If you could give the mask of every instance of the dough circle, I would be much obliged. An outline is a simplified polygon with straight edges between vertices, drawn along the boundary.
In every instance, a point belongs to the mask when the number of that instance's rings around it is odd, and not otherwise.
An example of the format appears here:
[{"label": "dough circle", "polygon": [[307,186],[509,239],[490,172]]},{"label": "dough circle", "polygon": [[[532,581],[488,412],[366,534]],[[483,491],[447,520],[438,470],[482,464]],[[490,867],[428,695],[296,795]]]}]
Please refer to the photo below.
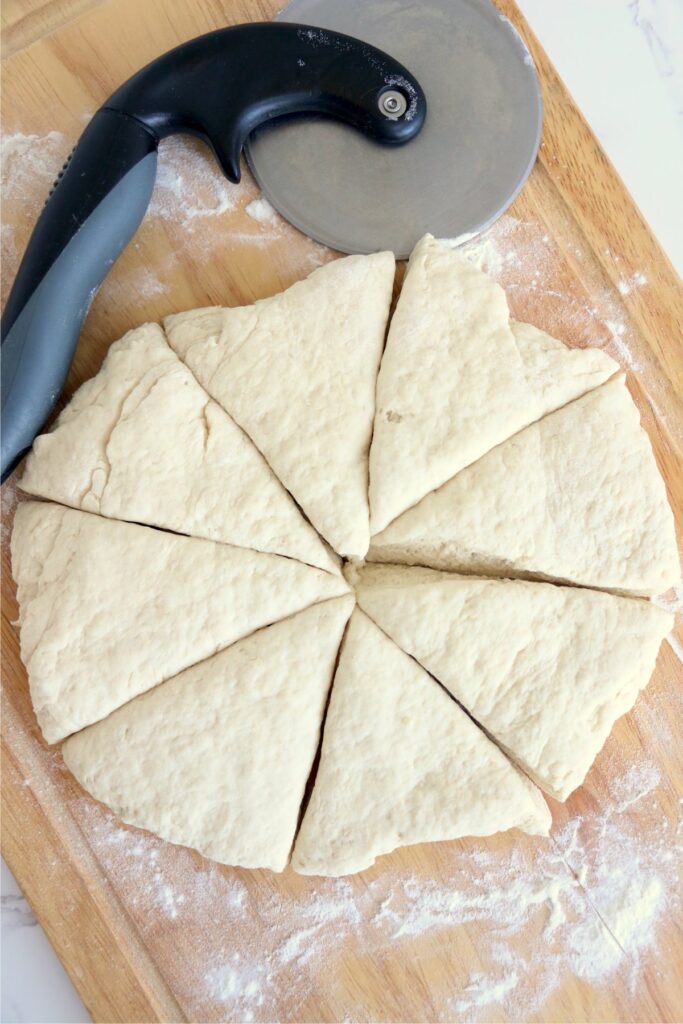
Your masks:
[{"label": "dough circle", "polygon": [[[676,582],[679,572],[673,520],[652,451],[617,365],[599,349],[572,350],[533,326],[511,321],[504,291],[457,252],[428,235],[416,247],[390,321],[395,262],[390,252],[334,260],[280,294],[246,307],[192,310],[137,328],[112,346],[99,373],[79,389],[50,432],[36,439],[19,486],[37,500],[20,503],[11,540],[20,611],[20,642],[35,713],[46,741],[62,743],[63,759],[84,788],[126,821],[227,864],[336,876],[361,870],[398,846],[512,829],[546,836],[552,817],[540,790],[562,801],[582,782],[617,718],[629,710],[649,678],[672,617],[647,600]],[[303,815],[302,804],[319,748],[319,765]]]}]

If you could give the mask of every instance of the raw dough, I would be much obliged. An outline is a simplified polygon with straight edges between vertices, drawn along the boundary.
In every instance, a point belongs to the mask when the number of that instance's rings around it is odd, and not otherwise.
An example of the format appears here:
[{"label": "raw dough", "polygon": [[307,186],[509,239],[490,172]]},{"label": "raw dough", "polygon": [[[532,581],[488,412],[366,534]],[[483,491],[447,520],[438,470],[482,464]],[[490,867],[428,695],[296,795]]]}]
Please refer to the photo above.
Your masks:
[{"label": "raw dough", "polygon": [[[50,743],[81,730],[63,745],[67,763],[89,791],[130,822],[224,862],[280,870],[287,864],[342,633],[355,601],[339,571],[339,555],[476,573],[547,578],[637,595],[657,594],[679,578],[672,513],[638,414],[610,358],[597,350],[574,351],[530,325],[510,321],[504,292],[459,255],[426,235],[414,251],[378,375],[394,276],[392,253],[337,259],[281,294],[239,309],[208,308],[166,318],[167,332],[148,323],[113,346],[99,374],[78,391],[50,434],[37,439],[22,482],[25,490],[64,504],[27,503],[16,514],[11,554],[20,607],[21,649],[39,726]],[[547,835],[551,818],[543,798],[518,765],[561,800],[579,785],[611,728],[645,684],[671,617],[643,601],[556,585],[455,576],[416,566],[345,565],[369,618],[358,609],[350,619],[331,693],[318,774],[294,849],[293,864],[300,873],[338,875],[363,869],[398,845],[519,829]]]},{"label": "raw dough", "polygon": [[631,708],[650,677],[661,641],[673,627],[673,616],[648,602],[578,588],[520,581],[486,580],[403,566],[366,566],[354,574],[358,605],[405,651],[437,678],[484,728],[545,791],[562,801],[582,783],[617,719]]},{"label": "raw dough", "polygon": [[52,743],[100,719],[131,698],[250,633],[321,600],[349,592],[344,579],[283,557],[163,532],[147,527],[114,521],[49,503],[27,502],[17,508],[12,539],[12,564],[20,608],[21,655],[28,672],[33,707],[46,740]]},{"label": "raw dough", "polygon": [[525,324],[510,324],[507,301],[502,288],[455,251],[427,234],[414,249],[391,325],[377,383],[377,408],[370,457],[371,534],[376,534],[407,509],[512,434],[612,376],[618,364],[596,349],[570,351],[560,342]]},{"label": "raw dough", "polygon": [[664,591],[679,580],[679,564],[673,518],[647,435],[640,426],[638,411],[626,388],[623,376],[619,376],[504,442],[419,503],[372,540],[368,560],[420,564],[439,569],[497,576],[522,575],[575,583],[633,595],[652,596]]},{"label": "raw dough", "polygon": [[20,486],[29,493],[113,518],[149,524],[178,532],[288,556],[336,573],[338,566],[250,440],[217,403],[212,401],[168,345],[160,326],[149,323],[129,333],[111,347],[100,372],[78,390],[50,433],[36,438]]},{"label": "raw dough", "polygon": [[313,791],[294,849],[291,865],[300,873],[338,876],[365,869],[380,855],[402,845],[474,835],[489,835],[515,826],[533,834],[547,835],[552,818],[540,794],[418,664],[397,648],[362,612],[355,610],[343,642],[324,730],[321,759]]},{"label": "raw dough", "polygon": [[561,341],[530,324],[510,320],[509,325],[523,363],[524,373],[530,394],[523,427],[562,407],[577,398],[597,388],[619,372],[619,364],[600,349],[588,348],[583,349],[569,348]]},{"label": "raw dough", "polygon": [[351,257],[333,261],[280,294],[247,307],[192,312],[165,318],[169,342],[202,384],[247,433],[316,528],[341,556],[363,558],[369,544],[368,457],[375,406],[375,383],[382,350],[393,285],[395,262],[391,252]]},{"label": "raw dough", "polygon": [[168,840],[189,846],[222,863],[281,871],[288,862],[304,790],[317,747],[320,726],[342,634],[354,603],[351,595],[318,604],[238,642],[115,711],[108,718],[69,738],[62,748],[65,762],[84,787],[127,822],[150,830]]}]

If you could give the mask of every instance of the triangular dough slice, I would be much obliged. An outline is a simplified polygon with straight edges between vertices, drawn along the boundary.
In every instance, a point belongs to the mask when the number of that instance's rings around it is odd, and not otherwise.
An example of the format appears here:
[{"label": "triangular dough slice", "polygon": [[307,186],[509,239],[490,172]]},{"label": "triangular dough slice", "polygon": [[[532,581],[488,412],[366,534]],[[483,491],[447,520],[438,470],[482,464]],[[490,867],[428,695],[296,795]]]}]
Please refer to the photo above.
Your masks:
[{"label": "triangular dough slice", "polygon": [[377,383],[377,408],[370,458],[371,533],[377,533],[408,508],[505,439],[552,410],[607,380],[619,367],[602,352],[591,350],[570,351],[561,343],[525,324],[510,324],[506,297],[501,287],[454,250],[427,234],[414,249],[390,329]]},{"label": "triangular dough slice", "polygon": [[251,635],[125,705],[104,720],[69,738],[61,749],[67,765],[86,790],[109,807],[126,822],[151,831],[172,842],[190,846],[221,863],[281,871],[288,861],[306,783],[317,748],[320,726],[342,634],[354,603],[350,596],[323,602]]},{"label": "triangular dough slice", "polygon": [[648,438],[641,427],[638,412],[626,388],[622,375],[505,441],[404,514],[372,540],[368,561],[419,564],[438,569],[501,576],[524,576],[568,582],[634,595],[651,596],[666,590],[680,579],[673,518]]},{"label": "triangular dough slice", "polygon": [[617,719],[632,707],[638,694],[650,678],[661,641],[673,627],[673,617],[648,602],[584,589],[513,580],[488,580],[458,576],[420,568],[368,565],[356,573],[354,580],[359,606],[403,649],[435,676],[482,726],[542,788],[561,801],[582,783]]},{"label": "triangular dough slice", "polygon": [[221,407],[209,397],[168,345],[159,325],[148,324],[132,331],[112,346],[99,373],[78,390],[50,433],[36,438],[20,486],[29,493],[108,517],[149,524],[186,534],[289,556],[331,571],[338,571],[333,559],[250,440]]},{"label": "triangular dough slice", "polygon": [[516,827],[533,834],[547,834],[552,818],[540,793],[416,662],[406,655],[358,609],[353,614],[343,643],[324,729],[321,759],[313,791],[294,849],[291,865],[300,873],[338,876],[359,871],[371,865],[376,857],[402,845],[474,835],[486,835]]},{"label": "triangular dough slice", "polygon": [[531,324],[510,320],[510,327],[523,363],[525,377],[530,390],[529,405],[524,418],[523,427],[598,387],[619,372],[619,364],[602,350],[593,348],[569,348],[564,343]]},{"label": "triangular dough slice", "polygon": [[169,342],[205,387],[247,433],[316,528],[341,556],[363,557],[369,544],[368,457],[375,407],[375,388],[392,291],[395,265],[393,254],[384,252],[367,256],[353,256],[331,262],[280,294],[247,307],[221,310],[200,310],[165,319]]},{"label": "triangular dough slice", "polygon": [[51,743],[96,721],[131,698],[254,631],[320,600],[349,592],[346,582],[340,577],[283,557],[176,535],[133,524],[117,522],[48,503],[27,502],[18,507],[12,537],[12,565],[20,606],[21,654],[28,673],[34,709],[46,740]]}]

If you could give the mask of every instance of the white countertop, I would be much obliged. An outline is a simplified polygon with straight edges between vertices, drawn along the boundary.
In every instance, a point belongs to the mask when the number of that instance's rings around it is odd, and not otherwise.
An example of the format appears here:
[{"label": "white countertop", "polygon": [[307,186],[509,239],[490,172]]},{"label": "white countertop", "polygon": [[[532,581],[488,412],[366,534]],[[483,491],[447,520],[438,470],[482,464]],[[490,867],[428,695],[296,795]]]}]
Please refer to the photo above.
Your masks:
[{"label": "white countertop", "polygon": [[[683,275],[683,197],[679,177],[683,161],[683,8],[678,0],[517,0],[536,34],[677,270]],[[7,1024],[14,1022],[81,1022],[91,1020],[4,862],[1,879],[2,994],[0,1020]]]}]

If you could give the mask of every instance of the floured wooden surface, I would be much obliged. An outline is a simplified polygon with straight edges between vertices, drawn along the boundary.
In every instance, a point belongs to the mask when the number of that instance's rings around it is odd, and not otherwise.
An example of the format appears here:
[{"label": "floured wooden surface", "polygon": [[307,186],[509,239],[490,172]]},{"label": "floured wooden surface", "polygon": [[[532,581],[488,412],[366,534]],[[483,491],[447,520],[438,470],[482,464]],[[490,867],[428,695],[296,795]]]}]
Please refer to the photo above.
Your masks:
[{"label": "floured wooden surface", "polygon": [[[437,844],[398,851],[361,875],[337,881],[225,869],[137,830],[122,827],[107,810],[82,794],[63,766],[61,757],[42,748],[35,738],[31,769],[22,781],[40,801],[59,793],[56,824],[65,816],[78,825],[116,897],[120,899],[189,1020],[424,1020],[556,1019],[569,997],[573,1019],[628,1019],[627,1008],[636,997],[646,1019],[660,1019],[657,999],[641,986],[651,974],[658,988],[675,985],[678,844],[676,834],[679,801],[660,763],[674,754],[675,734],[665,723],[680,710],[661,684],[653,683],[633,713],[617,727],[584,788],[564,807],[554,804],[555,820],[551,841],[533,840],[515,833],[488,840]],[[672,657],[665,649],[660,660],[660,678],[671,683]],[[13,742],[13,713],[4,715],[8,742]],[[645,751],[640,735],[660,738]],[[74,899],[71,911],[75,925],[80,907]]]},{"label": "floured wooden surface", "polygon": [[[512,835],[399,850],[360,876],[337,882],[223,868],[116,822],[110,813],[85,796],[37,734],[13,628],[16,609],[6,550],[17,492],[13,479],[3,488],[3,778],[5,854],[97,1019],[282,1020],[673,1020],[683,998],[675,970],[681,918],[678,896],[681,754],[681,632],[662,648],[654,678],[631,714],[619,722],[583,787],[565,805],[553,804],[554,826],[550,841]],[[605,180],[601,166],[538,52],[534,51],[547,90],[545,149],[527,187],[506,216],[465,251],[506,287],[513,317],[534,323],[572,345],[600,345],[625,368],[676,509],[683,509],[680,340],[666,326],[669,271],[626,223],[621,244],[614,241],[630,200],[621,193],[597,195]],[[156,190],[148,216],[95,299],[69,379],[67,394],[97,370],[109,344],[137,323],[200,305],[247,303],[276,292],[335,255],[303,237],[269,209],[247,172],[239,187],[222,180],[207,149],[179,138],[162,144]],[[169,0],[112,0],[7,61],[5,85],[3,288],[7,285],[50,184],[90,113],[138,66],[177,42],[225,22],[272,15],[275,3],[192,4],[181,10]],[[560,127],[578,132],[574,147],[586,182],[573,198],[567,191],[574,156],[559,153]],[[94,914],[103,921],[101,949],[88,931]],[[680,595],[666,600],[680,610]]]}]

